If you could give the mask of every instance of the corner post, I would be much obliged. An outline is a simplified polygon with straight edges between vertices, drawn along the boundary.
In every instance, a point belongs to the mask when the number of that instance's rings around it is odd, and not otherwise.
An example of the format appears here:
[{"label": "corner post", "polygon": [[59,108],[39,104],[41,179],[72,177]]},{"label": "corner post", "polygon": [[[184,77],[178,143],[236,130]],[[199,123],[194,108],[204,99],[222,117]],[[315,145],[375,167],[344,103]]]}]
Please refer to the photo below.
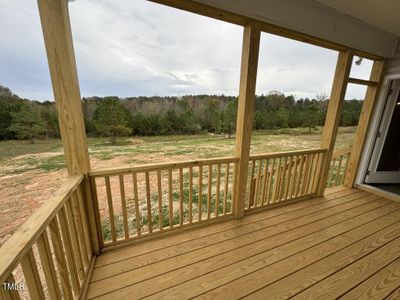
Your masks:
[{"label": "corner post", "polygon": [[99,246],[97,233],[94,221],[92,197],[88,177],[88,173],[90,169],[90,163],[83,116],[80,92],[71,32],[67,0],[38,0],[38,4],[51,78],[54,96],[58,113],[58,117],[63,147],[69,176],[80,174],[84,174],[83,190],[86,201],[85,205],[88,216],[93,249],[96,254],[99,253]]},{"label": "corner post", "polygon": [[375,61],[372,67],[370,77],[370,81],[374,81],[379,83],[376,85],[369,85],[367,88],[366,93],[361,112],[358,124],[354,141],[354,146],[349,158],[348,167],[347,171],[345,175],[344,186],[351,188],[354,186],[360,161],[361,157],[363,151],[367,133],[372,115],[374,110],[379,91],[385,71],[386,61]]},{"label": "corner post", "polygon": [[329,168],[333,153],[338,129],[345,95],[353,57],[352,53],[349,50],[345,51],[339,52],[330,98],[324,127],[321,142],[321,148],[327,149],[321,168],[321,172],[319,178],[319,183],[317,192],[318,196],[322,196],[324,192],[329,170]]},{"label": "corner post", "polygon": [[246,191],[246,185],[247,181],[251,139],[252,130],[256,83],[260,40],[260,30],[257,24],[250,23],[244,27],[242,53],[239,97],[237,117],[236,142],[235,154],[239,159],[238,165],[236,169],[234,192],[234,211],[236,219],[244,216],[244,203]]}]

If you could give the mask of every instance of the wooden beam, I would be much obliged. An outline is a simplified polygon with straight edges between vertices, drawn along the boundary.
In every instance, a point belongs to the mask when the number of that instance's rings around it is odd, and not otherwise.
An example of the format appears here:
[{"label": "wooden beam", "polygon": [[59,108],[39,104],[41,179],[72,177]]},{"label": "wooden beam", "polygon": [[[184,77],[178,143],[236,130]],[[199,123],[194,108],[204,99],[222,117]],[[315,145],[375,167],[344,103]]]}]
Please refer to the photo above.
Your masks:
[{"label": "wooden beam", "polygon": [[347,82],[349,77],[353,55],[349,50],[345,52],[339,52],[330,98],[321,142],[321,148],[326,148],[327,150],[321,169],[321,172],[319,178],[319,183],[317,192],[319,196],[322,196],[324,191],[329,169],[330,162],[332,157],[342,110],[342,104],[343,104],[347,86]]},{"label": "wooden beam", "polygon": [[371,85],[375,86],[379,84],[379,82],[374,81],[370,80],[366,80],[354,78],[349,78],[348,81],[348,83],[356,84],[361,85],[365,85],[369,86]]},{"label": "wooden beam", "polygon": [[[93,209],[90,187],[87,176],[90,169],[90,163],[82,109],[81,99],[74,52],[68,9],[68,2],[64,0],[38,0],[38,4],[48,61],[52,83],[53,91],[57,109],[60,130],[68,172],[69,176],[82,174],[86,177],[83,183],[87,210]],[[98,239],[96,231],[91,230],[93,247],[98,253]],[[90,223],[95,221],[89,218]]]},{"label": "wooden beam", "polygon": [[351,153],[348,164],[348,168],[346,174],[344,184],[347,187],[353,187],[355,182],[361,156],[363,151],[367,133],[369,126],[372,114],[376,105],[380,85],[383,79],[386,63],[386,61],[375,61],[372,68],[370,76],[370,81],[374,81],[380,83],[376,85],[368,86],[362,108],[354,142],[354,147]]},{"label": "wooden beam", "polygon": [[233,199],[234,203],[234,213],[236,218],[244,217],[244,203],[246,188],[250,149],[252,129],[254,105],[259,51],[260,37],[260,30],[256,24],[252,23],[244,26],[242,55],[240,84],[238,108],[237,118],[236,141],[236,148],[235,153],[239,160],[236,174]]}]

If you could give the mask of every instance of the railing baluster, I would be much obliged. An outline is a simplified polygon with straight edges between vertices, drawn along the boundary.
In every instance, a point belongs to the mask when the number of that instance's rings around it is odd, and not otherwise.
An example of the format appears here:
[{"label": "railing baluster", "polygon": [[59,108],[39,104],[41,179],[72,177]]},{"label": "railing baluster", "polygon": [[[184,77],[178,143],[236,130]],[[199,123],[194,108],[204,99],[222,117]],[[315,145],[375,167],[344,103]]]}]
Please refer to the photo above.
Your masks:
[{"label": "railing baluster", "polygon": [[80,291],[80,287],[76,265],[76,262],[74,258],[74,254],[71,246],[72,242],[71,236],[67,224],[65,210],[63,206],[58,214],[61,232],[65,254],[71,280],[73,290],[75,295],[78,295]]},{"label": "railing baluster", "polygon": [[254,207],[256,207],[258,206],[259,196],[260,185],[261,179],[261,175],[263,163],[263,160],[259,160],[257,172],[255,192],[254,199]]},{"label": "railing baluster", "polygon": [[57,220],[55,217],[49,225],[49,229],[52,242],[54,250],[54,254],[56,259],[57,264],[64,297],[66,299],[73,299],[71,285],[70,281],[62,244],[61,237],[58,226]]},{"label": "railing baluster", "polygon": [[152,219],[151,202],[150,186],[149,177],[149,172],[145,172],[145,181],[146,193],[147,209],[148,225],[148,229],[149,233],[152,233],[153,229]]},{"label": "railing baluster", "polygon": [[181,168],[179,168],[179,197],[180,207],[179,205],[180,213],[180,226],[184,225],[183,224],[184,218],[183,214],[184,212],[183,203],[184,205],[183,184],[183,169]]},{"label": "railing baluster", "polygon": [[294,160],[293,175],[292,174],[293,177],[291,181],[290,189],[289,194],[289,198],[292,199],[295,197],[296,184],[298,173],[299,157],[296,155],[294,155],[293,158]]},{"label": "railing baluster", "polygon": [[83,260],[85,267],[85,272],[89,265],[89,260],[92,256],[92,249],[90,241],[91,239],[89,233],[89,229],[85,211],[83,205],[82,196],[79,189],[77,191],[77,197],[72,197],[71,199],[72,213],[75,220],[76,228],[83,240],[80,244],[81,244],[81,248],[83,256]]},{"label": "railing baluster", "polygon": [[305,162],[303,167],[302,182],[300,189],[300,195],[298,196],[302,196],[305,194],[306,190],[308,175],[309,173],[310,157],[309,155],[305,155]]},{"label": "railing baluster", "polygon": [[313,154],[311,155],[310,170],[308,176],[307,184],[306,189],[306,195],[308,195],[312,193],[312,186],[313,178],[315,175],[315,171],[317,160],[317,154]]},{"label": "railing baluster", "polygon": [[189,223],[191,224],[193,220],[193,167],[189,167]]},{"label": "railing baluster", "polygon": [[124,183],[124,179],[123,175],[119,175],[120,194],[121,198],[121,203],[123,216],[123,220],[124,232],[125,239],[129,239],[128,217],[126,203],[125,187]]},{"label": "railing baluster", "polygon": [[268,159],[266,159],[265,164],[263,176],[262,183],[262,188],[260,205],[262,206],[265,204],[267,189],[268,191],[268,171],[270,160]]},{"label": "railing baluster", "polygon": [[345,179],[345,177],[347,170],[349,160],[351,153],[351,149],[350,152],[349,151],[346,155],[346,159],[345,164],[343,170],[343,174],[342,179],[340,184],[343,184]]},{"label": "railing baluster", "polygon": [[199,223],[202,219],[202,188],[203,190],[202,182],[203,170],[201,164],[199,167],[199,182],[198,199],[198,214],[199,212],[198,218]]},{"label": "railing baluster", "polygon": [[272,160],[270,174],[269,182],[268,187],[267,201],[267,205],[271,204],[271,200],[273,192],[273,186],[275,179],[274,180],[275,172],[275,163],[276,159],[274,157]]},{"label": "railing baluster", "polygon": [[279,157],[277,168],[277,170],[276,175],[274,179],[274,184],[272,198],[272,203],[275,203],[277,199],[277,195],[279,187],[280,180],[281,174],[281,167],[282,159],[283,158]]},{"label": "railing baluster", "polygon": [[40,256],[41,262],[47,285],[49,291],[49,295],[51,299],[61,299],[60,291],[57,280],[56,273],[50,247],[49,241],[46,232],[43,232],[41,236],[38,238],[37,243],[38,251]]},{"label": "railing baluster", "polygon": [[115,223],[114,216],[113,203],[111,191],[111,187],[110,180],[109,176],[105,176],[106,191],[107,197],[108,207],[110,224],[111,230],[112,242],[116,242],[117,238],[116,237]]},{"label": "railing baluster", "polygon": [[288,167],[287,172],[285,176],[286,180],[286,184],[284,192],[283,199],[284,201],[288,199],[288,194],[291,180],[292,176],[291,173],[292,175],[293,160],[293,156],[289,156],[287,159],[291,161],[288,163]]},{"label": "railing baluster", "polygon": [[135,211],[135,217],[137,233],[137,236],[141,236],[141,218],[139,208],[138,188],[137,179],[137,174],[136,172],[132,174],[133,188],[134,195]]},{"label": "railing baluster", "polygon": [[163,213],[162,188],[161,176],[161,172],[159,169],[157,172],[157,181],[158,199],[158,205],[159,223],[159,230],[162,231],[163,231],[164,224],[163,217]]},{"label": "railing baluster", "polygon": [[280,177],[280,185],[278,193],[278,202],[282,201],[283,196],[284,198],[284,193],[286,182],[286,176],[287,168],[288,158],[289,157],[285,156],[283,166],[281,166],[282,172],[281,176]]},{"label": "railing baluster", "polygon": [[325,158],[325,153],[319,153],[318,156],[317,164],[315,174],[313,181],[313,187],[312,192],[313,194],[317,193],[317,189],[319,184],[320,179],[321,178],[317,175],[320,174],[320,169],[321,171],[322,164]]},{"label": "railing baluster", "polygon": [[339,158],[338,166],[337,171],[335,177],[335,183],[336,185],[340,185],[341,181],[341,168],[343,159],[343,155],[340,155]]},{"label": "railing baluster", "polygon": [[172,169],[169,169],[168,172],[168,190],[169,208],[169,227],[172,228],[173,226],[173,217],[174,213],[173,204],[173,194],[172,183],[173,185],[172,179],[173,181],[172,174]]},{"label": "railing baluster", "polygon": [[21,263],[22,270],[26,281],[28,286],[28,290],[32,300],[39,300],[44,299],[43,287],[42,286],[39,275],[36,263],[32,249],[30,249],[26,255],[22,258]]},{"label": "railing baluster", "polygon": [[248,190],[249,195],[248,200],[248,208],[250,208],[253,206],[254,202],[255,193],[254,184],[254,180],[255,164],[255,160],[252,161],[251,174],[249,178],[249,186]]},{"label": "railing baluster", "polygon": [[[85,276],[84,271],[84,267],[83,259],[79,244],[82,239],[79,234],[76,228],[69,201],[67,201],[65,205],[66,219],[71,239],[71,243],[77,269],[79,277],[79,278],[82,282]],[[72,201],[72,199],[69,200]]]},{"label": "railing baluster", "polygon": [[221,174],[221,164],[217,164],[217,174],[216,191],[215,208],[215,213],[214,211],[215,217],[218,217],[219,213],[219,209],[220,195],[220,190],[221,178],[220,180]]},{"label": "railing baluster", "polygon": [[301,155],[300,158],[298,174],[298,180],[296,184],[296,188],[295,195],[296,198],[301,195],[298,194],[301,194],[301,187],[303,175],[303,171],[305,160],[305,156],[303,155]]},{"label": "railing baluster", "polygon": [[[94,215],[96,225],[96,229],[99,241],[99,247],[102,248],[104,247],[104,239],[103,235],[102,230],[101,218],[99,210],[98,195],[96,183],[96,178],[91,178],[90,181],[93,204],[93,206],[95,217]],[[82,188],[80,193],[81,197],[82,198],[78,200],[84,199],[84,192]],[[93,224],[87,218],[88,224]],[[95,230],[91,227],[91,231]],[[92,246],[92,244],[90,248],[91,250]]]},{"label": "railing baluster", "polygon": [[207,206],[207,219],[210,219],[211,209],[212,191],[212,165],[208,165],[208,189]]},{"label": "railing baluster", "polygon": [[223,214],[226,215],[227,211],[227,203],[229,184],[229,178],[230,164],[228,163],[227,162],[225,172],[225,176],[224,197],[223,210]]}]

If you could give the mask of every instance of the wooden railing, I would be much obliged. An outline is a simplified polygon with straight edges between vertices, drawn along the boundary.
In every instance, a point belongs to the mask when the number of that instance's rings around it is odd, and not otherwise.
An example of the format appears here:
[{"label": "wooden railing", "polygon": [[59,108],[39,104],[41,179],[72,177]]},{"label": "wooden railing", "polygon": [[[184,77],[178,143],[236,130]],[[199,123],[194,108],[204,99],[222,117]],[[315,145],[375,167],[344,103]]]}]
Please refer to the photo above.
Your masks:
[{"label": "wooden railing", "polygon": [[35,212],[13,235],[0,249],[0,281],[1,285],[0,299],[30,299],[43,299],[47,298],[54,299],[76,299],[82,296],[84,288],[88,283],[89,274],[94,262],[94,258],[89,233],[82,187],[83,176],[73,176],[58,190],[46,204]]},{"label": "wooden railing", "polygon": [[255,209],[269,206],[286,201],[313,196],[317,193],[319,176],[322,162],[327,149],[317,149],[313,150],[299,151],[281,153],[275,153],[262,155],[250,156],[249,169],[245,203],[245,211],[249,211]]},{"label": "wooden railing", "polygon": [[239,159],[231,157],[196,161],[147,165],[115,169],[92,170],[90,174],[91,186],[96,214],[96,222],[102,248],[129,241],[158,234],[180,228],[232,216],[233,204],[233,186],[236,166]]},{"label": "wooden railing", "polygon": [[352,149],[352,147],[348,147],[348,148],[341,149],[334,151],[330,165],[326,187],[330,187],[342,185],[344,182],[345,177],[347,169],[348,163]]}]

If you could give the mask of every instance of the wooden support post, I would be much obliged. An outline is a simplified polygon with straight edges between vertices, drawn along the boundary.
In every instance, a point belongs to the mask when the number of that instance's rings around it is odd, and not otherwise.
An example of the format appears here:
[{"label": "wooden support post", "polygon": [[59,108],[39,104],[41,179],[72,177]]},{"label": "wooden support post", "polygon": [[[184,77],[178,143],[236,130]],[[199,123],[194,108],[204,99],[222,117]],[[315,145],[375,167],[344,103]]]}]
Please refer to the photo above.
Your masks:
[{"label": "wooden support post", "polygon": [[382,82],[386,64],[386,61],[375,61],[372,67],[370,77],[370,81],[378,82],[378,84],[370,85],[367,88],[367,89],[358,124],[353,148],[349,158],[347,171],[345,177],[344,185],[350,188],[354,186],[355,181],[361,157],[364,147],[364,145],[372,114],[374,110],[381,82]]},{"label": "wooden support post", "polygon": [[68,9],[68,2],[65,0],[38,0],[38,4],[45,44],[55,100],[57,109],[61,136],[69,175],[84,174],[85,178],[83,185],[87,211],[91,232],[93,248],[95,253],[99,253],[99,246],[97,234],[95,227],[93,206],[90,187],[87,176],[90,169],[90,164],[82,108],[80,92],[76,67],[70,23]]},{"label": "wooden support post", "polygon": [[333,152],[340,120],[342,108],[347,87],[347,82],[350,73],[353,55],[349,50],[344,52],[339,52],[330,98],[321,142],[321,148],[326,148],[327,150],[321,169],[317,194],[321,196],[323,195],[329,170],[329,167]]},{"label": "wooden support post", "polygon": [[244,27],[242,54],[241,69],[240,86],[238,107],[236,137],[236,155],[239,159],[235,180],[234,195],[234,211],[236,219],[244,216],[244,204],[246,189],[247,178],[251,139],[253,119],[254,104],[259,51],[260,37],[260,30],[257,25],[251,23]]}]

